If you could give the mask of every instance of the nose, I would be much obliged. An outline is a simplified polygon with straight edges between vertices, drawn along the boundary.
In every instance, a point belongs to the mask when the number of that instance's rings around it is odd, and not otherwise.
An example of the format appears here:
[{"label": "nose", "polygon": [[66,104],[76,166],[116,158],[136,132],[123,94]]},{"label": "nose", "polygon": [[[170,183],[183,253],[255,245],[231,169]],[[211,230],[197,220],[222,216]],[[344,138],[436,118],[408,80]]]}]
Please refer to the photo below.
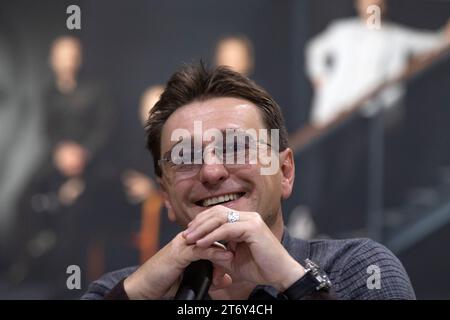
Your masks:
[{"label": "nose", "polygon": [[228,171],[223,164],[208,164],[204,163],[200,171],[199,175],[200,181],[204,184],[214,185],[219,183],[227,179],[229,175]]}]

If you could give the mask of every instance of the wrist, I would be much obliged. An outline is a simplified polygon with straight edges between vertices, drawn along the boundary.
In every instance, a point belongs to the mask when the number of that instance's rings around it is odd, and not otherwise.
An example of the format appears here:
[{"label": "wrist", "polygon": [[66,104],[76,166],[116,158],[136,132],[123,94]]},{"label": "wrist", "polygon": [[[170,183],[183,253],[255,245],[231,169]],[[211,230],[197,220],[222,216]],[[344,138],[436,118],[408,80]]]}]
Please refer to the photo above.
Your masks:
[{"label": "wrist", "polygon": [[[309,295],[313,293],[315,297],[321,296],[322,299],[330,299],[333,297],[331,295],[327,295],[331,288],[332,284],[328,276],[325,271],[321,269],[319,265],[309,259],[305,259],[305,271],[304,275],[300,278],[283,292],[280,294],[285,298],[283,299],[296,300],[303,299],[304,297]],[[320,294],[316,295],[318,293],[325,293],[325,295]]]},{"label": "wrist", "polygon": [[139,275],[136,272],[124,279],[123,285],[125,293],[126,293],[130,300],[138,300],[151,299],[151,297],[147,295],[149,294],[144,294],[145,290],[145,289],[141,287],[143,282],[144,284],[145,282],[139,279]]},{"label": "wrist", "polygon": [[290,263],[290,265],[286,270],[288,271],[282,272],[283,277],[279,280],[277,282],[274,286],[279,292],[283,292],[286,290],[293,284],[305,275],[305,270],[302,265],[301,265],[296,261],[295,260]]}]

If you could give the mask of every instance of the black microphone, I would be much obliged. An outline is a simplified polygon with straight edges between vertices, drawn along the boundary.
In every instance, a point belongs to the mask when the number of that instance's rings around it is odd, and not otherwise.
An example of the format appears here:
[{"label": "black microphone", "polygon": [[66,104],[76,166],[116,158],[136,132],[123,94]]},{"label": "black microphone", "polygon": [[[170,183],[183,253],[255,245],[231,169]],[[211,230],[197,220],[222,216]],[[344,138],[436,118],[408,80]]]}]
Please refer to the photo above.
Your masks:
[{"label": "black microphone", "polygon": [[213,266],[211,261],[207,260],[199,260],[193,262],[185,269],[182,280],[179,287],[174,299],[177,300],[203,300],[205,297],[208,291],[212,281]]}]

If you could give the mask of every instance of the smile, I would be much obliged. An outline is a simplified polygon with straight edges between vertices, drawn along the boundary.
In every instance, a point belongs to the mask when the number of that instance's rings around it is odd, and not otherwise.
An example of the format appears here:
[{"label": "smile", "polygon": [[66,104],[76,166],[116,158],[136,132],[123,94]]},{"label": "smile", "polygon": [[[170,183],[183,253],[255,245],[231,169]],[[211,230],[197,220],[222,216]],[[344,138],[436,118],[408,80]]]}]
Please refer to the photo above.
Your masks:
[{"label": "smile", "polygon": [[236,200],[243,196],[246,193],[240,192],[242,193],[232,193],[210,198],[204,199],[196,202],[196,204],[205,207],[226,203],[227,202]]}]

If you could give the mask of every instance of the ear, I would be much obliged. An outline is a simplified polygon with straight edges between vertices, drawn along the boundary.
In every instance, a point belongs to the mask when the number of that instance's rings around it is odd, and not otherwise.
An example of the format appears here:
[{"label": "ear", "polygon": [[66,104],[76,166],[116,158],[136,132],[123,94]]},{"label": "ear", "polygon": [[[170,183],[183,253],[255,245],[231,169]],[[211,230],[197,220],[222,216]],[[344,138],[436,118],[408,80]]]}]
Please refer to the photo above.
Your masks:
[{"label": "ear", "polygon": [[165,185],[165,181],[160,177],[158,177],[157,180],[158,184],[159,184],[164,201],[164,204],[166,208],[168,213],[168,217],[171,222],[175,222],[176,221],[176,217],[171,204],[170,201],[166,186]]},{"label": "ear", "polygon": [[283,199],[287,199],[291,195],[293,187],[295,176],[295,166],[293,154],[292,149],[288,148],[281,152],[280,151],[280,156],[281,188],[281,194]]}]

